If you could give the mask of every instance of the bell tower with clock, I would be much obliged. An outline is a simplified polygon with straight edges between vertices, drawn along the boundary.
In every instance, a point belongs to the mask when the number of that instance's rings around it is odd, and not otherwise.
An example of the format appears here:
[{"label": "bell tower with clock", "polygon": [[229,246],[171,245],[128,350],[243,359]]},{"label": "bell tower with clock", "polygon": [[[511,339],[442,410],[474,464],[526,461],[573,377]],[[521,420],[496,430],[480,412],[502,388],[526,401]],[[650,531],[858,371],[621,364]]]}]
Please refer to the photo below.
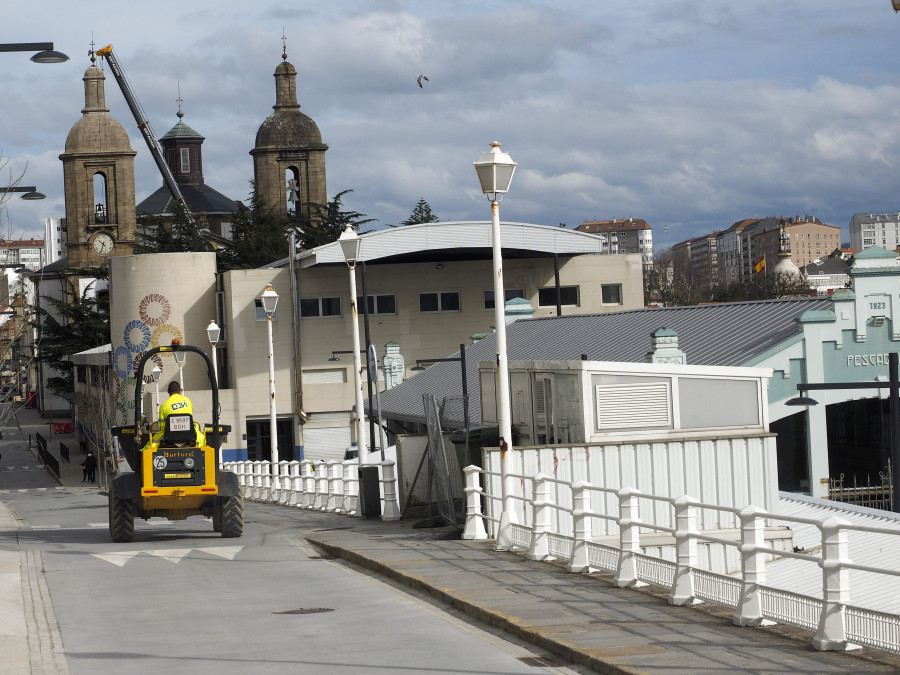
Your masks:
[{"label": "bell tower with clock", "polygon": [[105,267],[108,258],[115,255],[129,255],[133,253],[136,229],[134,166],[135,151],[131,148],[128,136],[121,124],[111,117],[105,103],[104,74],[91,56],[91,66],[84,73],[85,103],[82,117],[71,129],[66,140],[65,152],[59,156],[63,164],[65,193],[68,268]]}]

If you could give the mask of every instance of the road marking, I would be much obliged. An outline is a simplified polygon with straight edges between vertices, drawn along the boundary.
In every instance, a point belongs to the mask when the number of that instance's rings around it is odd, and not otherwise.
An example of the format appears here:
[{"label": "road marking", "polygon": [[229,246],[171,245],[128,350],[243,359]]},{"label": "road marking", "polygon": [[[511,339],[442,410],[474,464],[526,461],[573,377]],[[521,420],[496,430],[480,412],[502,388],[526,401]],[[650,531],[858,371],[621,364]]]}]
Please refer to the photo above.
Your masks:
[{"label": "road marking", "polygon": [[32,525],[31,528],[33,530],[42,530],[61,529],[61,525]]},{"label": "road marking", "polygon": [[233,560],[244,547],[239,545],[231,547],[212,547],[177,549],[136,550],[112,552],[101,554],[90,554],[94,557],[117,566],[122,567],[135,557],[142,553],[167,560],[175,565],[194,550],[213,555],[228,560]]}]

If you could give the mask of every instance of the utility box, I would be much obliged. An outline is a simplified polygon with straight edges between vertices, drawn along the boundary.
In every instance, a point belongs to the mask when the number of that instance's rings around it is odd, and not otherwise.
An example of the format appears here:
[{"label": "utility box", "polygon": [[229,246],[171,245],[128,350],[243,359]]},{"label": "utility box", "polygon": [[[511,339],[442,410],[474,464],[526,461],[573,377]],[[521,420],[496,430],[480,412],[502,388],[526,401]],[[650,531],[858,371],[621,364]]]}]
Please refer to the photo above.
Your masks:
[{"label": "utility box", "polygon": [[367,518],[379,518],[381,515],[381,500],[379,480],[379,467],[376,465],[364,465],[359,467],[359,504],[360,514]]}]

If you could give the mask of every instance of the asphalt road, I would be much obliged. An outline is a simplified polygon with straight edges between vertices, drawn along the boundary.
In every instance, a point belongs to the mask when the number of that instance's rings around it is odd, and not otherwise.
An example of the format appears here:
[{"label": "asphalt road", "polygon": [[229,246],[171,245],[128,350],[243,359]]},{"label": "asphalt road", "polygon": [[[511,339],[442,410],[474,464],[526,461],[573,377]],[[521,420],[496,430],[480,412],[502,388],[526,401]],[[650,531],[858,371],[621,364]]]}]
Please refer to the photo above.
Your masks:
[{"label": "asphalt road", "polygon": [[[34,462],[26,449],[11,448],[4,442],[0,471],[0,496],[19,521],[14,532],[0,532],[0,551],[29,551],[42,569],[51,601],[50,623],[57,625],[70,672],[75,673],[377,673],[569,673],[582,671],[560,666],[541,666],[536,648],[514,644],[342,562],[324,558],[306,544],[303,534],[323,525],[314,514],[248,503],[244,537],[227,540],[213,532],[210,520],[194,517],[182,522],[138,521],[133,544],[112,544],[107,531],[107,499],[92,487],[60,489]],[[0,656],[0,673],[6,672]]]}]

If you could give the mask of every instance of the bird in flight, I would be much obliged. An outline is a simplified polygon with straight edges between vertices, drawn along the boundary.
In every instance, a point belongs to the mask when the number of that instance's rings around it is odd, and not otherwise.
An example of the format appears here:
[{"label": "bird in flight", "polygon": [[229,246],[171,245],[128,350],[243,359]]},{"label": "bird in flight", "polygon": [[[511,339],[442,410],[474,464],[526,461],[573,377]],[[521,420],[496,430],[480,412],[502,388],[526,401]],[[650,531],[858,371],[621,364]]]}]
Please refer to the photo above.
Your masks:
[{"label": "bird in flight", "polygon": [[425,81],[429,81],[429,79],[427,75],[426,74],[422,74],[417,77],[417,82],[419,87],[423,89],[423,80]]}]

